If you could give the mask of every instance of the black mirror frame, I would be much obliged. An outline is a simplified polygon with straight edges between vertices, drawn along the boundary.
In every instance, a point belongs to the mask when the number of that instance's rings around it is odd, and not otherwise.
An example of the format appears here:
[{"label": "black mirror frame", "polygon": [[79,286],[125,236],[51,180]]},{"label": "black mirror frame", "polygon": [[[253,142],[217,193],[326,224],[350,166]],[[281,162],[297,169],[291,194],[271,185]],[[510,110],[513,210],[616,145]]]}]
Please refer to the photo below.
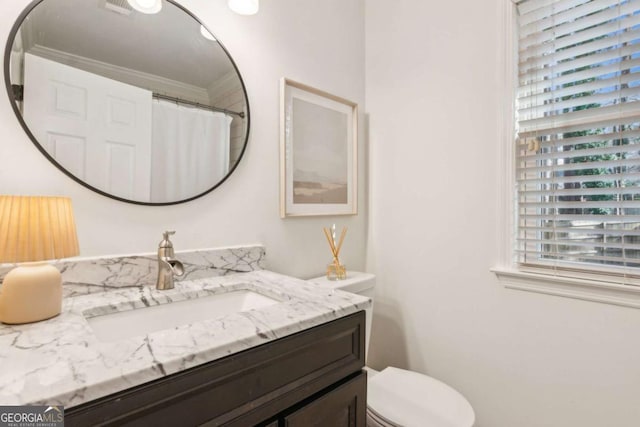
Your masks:
[{"label": "black mirror frame", "polygon": [[[218,42],[230,61],[241,83],[246,106],[245,116],[246,124],[246,130],[245,139],[239,156],[226,175],[211,188],[192,197],[176,201],[156,203],[125,199],[108,193],[90,185],[74,175],[54,159],[37,140],[28,127],[18,107],[15,91],[11,81],[10,64],[10,56],[17,32],[28,15],[36,6],[47,0],[34,0],[23,10],[16,20],[9,34],[5,48],[4,61],[4,69],[5,85],[11,106],[20,124],[25,132],[39,151],[55,166],[66,175],[78,183],[90,190],[114,200],[132,204],[150,206],[165,206],[185,203],[202,197],[216,189],[226,181],[236,169],[243,157],[249,141],[251,119],[249,100],[244,81],[234,60],[223,44],[216,38]],[[214,34],[192,13],[174,0],[163,0],[177,7],[206,28],[210,33]]]}]

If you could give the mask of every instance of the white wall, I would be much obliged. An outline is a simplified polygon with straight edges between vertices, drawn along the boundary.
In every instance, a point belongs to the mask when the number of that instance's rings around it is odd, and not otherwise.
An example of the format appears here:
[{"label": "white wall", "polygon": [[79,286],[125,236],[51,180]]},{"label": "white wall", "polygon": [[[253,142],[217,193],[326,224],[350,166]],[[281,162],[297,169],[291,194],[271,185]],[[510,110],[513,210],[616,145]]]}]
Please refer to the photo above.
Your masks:
[{"label": "white wall", "polygon": [[[307,277],[322,273],[331,256],[320,228],[333,222],[350,227],[343,251],[344,261],[350,267],[362,269],[364,265],[366,214],[364,192],[360,192],[360,215],[353,217],[331,217],[281,220],[279,216],[279,80],[282,75],[364,104],[364,0],[291,0],[263,1],[259,15],[244,18],[229,11],[224,0],[181,0],[183,4],[204,22],[227,47],[240,69],[248,91],[251,110],[251,135],[247,151],[236,172],[219,188],[205,197],[185,204],[167,207],[144,207],[114,201],[91,192],[62,174],[44,158],[24,133],[6,99],[0,103],[0,194],[58,194],[73,197],[82,256],[88,256],[156,251],[163,229],[175,229],[174,243],[177,250],[255,243],[263,243],[267,248],[269,267],[276,271]],[[30,0],[0,1],[0,40],[6,40],[13,22]]]},{"label": "white wall", "polygon": [[466,396],[475,409],[479,427],[635,427],[640,425],[640,339],[640,310],[505,289],[488,270],[498,263],[497,239],[502,225],[496,222],[498,198],[497,178],[500,135],[499,112],[505,99],[501,92],[504,67],[502,9],[511,3],[506,0],[460,0],[456,1],[416,0],[366,0],[366,106],[370,125],[371,213],[368,267],[379,275],[369,362],[375,367],[394,365],[425,372],[450,384]]}]

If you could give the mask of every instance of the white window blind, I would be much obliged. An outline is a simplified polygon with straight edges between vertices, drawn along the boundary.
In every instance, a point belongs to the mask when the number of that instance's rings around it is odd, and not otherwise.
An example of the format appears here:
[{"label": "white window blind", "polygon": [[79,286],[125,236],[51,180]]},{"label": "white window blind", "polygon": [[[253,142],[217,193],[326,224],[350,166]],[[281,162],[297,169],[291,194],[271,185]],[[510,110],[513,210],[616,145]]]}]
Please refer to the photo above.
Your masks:
[{"label": "white window blind", "polygon": [[568,275],[605,273],[609,277],[617,275],[640,279],[640,101],[640,0],[517,0],[519,37],[518,48],[517,134],[516,145],[517,211],[517,261],[522,268],[552,269],[555,274]]}]

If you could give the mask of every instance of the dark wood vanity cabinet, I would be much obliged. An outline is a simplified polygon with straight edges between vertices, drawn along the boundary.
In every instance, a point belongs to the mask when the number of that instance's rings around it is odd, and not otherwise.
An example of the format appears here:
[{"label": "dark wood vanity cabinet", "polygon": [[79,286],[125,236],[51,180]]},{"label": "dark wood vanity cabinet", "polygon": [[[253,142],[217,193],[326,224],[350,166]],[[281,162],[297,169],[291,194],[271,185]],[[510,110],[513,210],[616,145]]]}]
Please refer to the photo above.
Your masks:
[{"label": "dark wood vanity cabinet", "polygon": [[365,315],[362,311],[316,327],[126,390],[65,410],[65,426],[108,426],[112,425],[147,426],[249,426],[276,427],[291,426],[365,427],[366,421],[366,374],[363,370],[365,346]]}]

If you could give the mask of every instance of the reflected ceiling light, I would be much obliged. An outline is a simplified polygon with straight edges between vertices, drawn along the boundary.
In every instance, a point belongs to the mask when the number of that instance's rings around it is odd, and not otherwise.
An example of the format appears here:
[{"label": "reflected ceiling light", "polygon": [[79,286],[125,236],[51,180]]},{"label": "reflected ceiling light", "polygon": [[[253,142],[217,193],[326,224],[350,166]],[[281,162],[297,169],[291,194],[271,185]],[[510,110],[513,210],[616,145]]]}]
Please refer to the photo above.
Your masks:
[{"label": "reflected ceiling light", "polygon": [[216,41],[215,37],[202,25],[200,27],[200,31],[201,35],[207,39],[212,41]]},{"label": "reflected ceiling light", "polygon": [[161,10],[162,6],[162,0],[127,0],[130,6],[134,9],[142,13],[149,14],[153,14],[157,13]]},{"label": "reflected ceiling light", "polygon": [[244,15],[252,15],[257,13],[259,9],[259,0],[228,0],[228,5],[231,10],[239,14]]}]

